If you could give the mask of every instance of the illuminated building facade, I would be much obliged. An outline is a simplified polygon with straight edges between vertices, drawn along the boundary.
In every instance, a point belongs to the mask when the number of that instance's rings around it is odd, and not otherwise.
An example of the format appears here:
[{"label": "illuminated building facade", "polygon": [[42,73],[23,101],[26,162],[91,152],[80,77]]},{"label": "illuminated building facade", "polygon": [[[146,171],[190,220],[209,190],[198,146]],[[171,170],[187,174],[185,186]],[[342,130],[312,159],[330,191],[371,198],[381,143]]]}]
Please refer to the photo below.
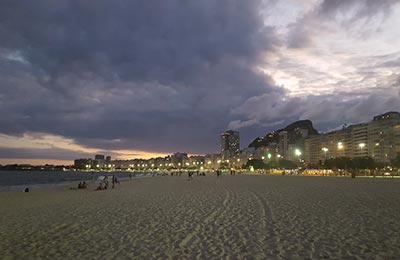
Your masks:
[{"label": "illuminated building facade", "polygon": [[389,112],[384,114],[376,116],[371,122],[349,126],[341,130],[331,132],[317,136],[310,137],[305,140],[305,162],[311,164],[320,164],[326,160],[332,158],[345,157],[352,158],[369,156],[377,161],[387,163],[397,155],[400,151],[400,113],[396,112]]},{"label": "illuminated building facade", "polygon": [[221,157],[223,161],[230,160],[232,160],[239,156],[240,152],[240,139],[239,132],[230,130],[229,131],[223,132],[221,135]]}]

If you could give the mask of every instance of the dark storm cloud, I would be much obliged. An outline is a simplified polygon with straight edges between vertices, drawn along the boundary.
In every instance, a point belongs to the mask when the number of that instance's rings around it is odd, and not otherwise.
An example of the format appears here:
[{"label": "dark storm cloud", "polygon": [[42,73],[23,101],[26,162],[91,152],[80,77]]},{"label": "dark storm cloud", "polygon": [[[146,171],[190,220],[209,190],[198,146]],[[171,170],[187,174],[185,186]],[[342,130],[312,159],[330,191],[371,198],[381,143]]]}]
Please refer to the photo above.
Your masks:
[{"label": "dark storm cloud", "polygon": [[[357,58],[351,65],[356,71],[327,83],[330,73],[307,66],[307,55],[304,55],[304,64],[295,59],[286,59],[282,52],[281,40],[275,33],[273,28],[264,25],[261,8],[268,8],[268,1],[218,0],[187,1],[183,0],[160,1],[156,0],[75,1],[24,1],[0,1],[0,134],[21,135],[27,132],[53,134],[71,138],[81,145],[100,150],[132,149],[159,152],[179,151],[193,153],[218,152],[219,132],[231,128],[240,129],[244,146],[255,137],[288,124],[295,120],[308,118],[315,122],[319,130],[331,129],[341,124],[370,120],[373,115],[399,109],[398,74],[382,72],[377,70],[398,67],[398,56]],[[344,31],[347,25],[389,13],[395,1],[378,1],[366,0],[330,1],[326,0],[288,27],[287,46],[301,54],[304,47],[312,47],[314,37],[323,37],[329,28],[326,23],[337,22]],[[281,56],[278,71],[287,72],[299,79],[297,87],[308,89],[305,97],[293,97],[288,90],[276,86],[272,79],[257,69],[270,62],[265,57]],[[59,152],[61,157],[71,159],[69,151],[40,150],[36,156],[34,150],[3,150],[1,157],[24,158],[29,155],[35,159],[49,154]],[[342,92],[338,91],[349,85],[353,86]],[[312,50],[316,56],[319,50]]]},{"label": "dark storm cloud", "polygon": [[68,73],[101,72],[101,76],[117,77],[138,80],[152,80],[156,79],[176,82],[176,78],[184,82],[194,73],[193,66],[199,68],[217,63],[230,56],[251,62],[258,55],[260,50],[271,47],[271,42],[266,41],[267,30],[260,27],[260,19],[257,14],[258,0],[251,3],[240,1],[130,1],[121,0],[112,2],[106,1],[98,1],[94,4],[86,1],[43,1],[39,4],[31,2],[25,3],[10,2],[1,8],[4,22],[2,39],[6,39],[2,46],[8,48],[17,48],[34,64],[55,75]]},{"label": "dark storm cloud", "polygon": [[262,54],[274,50],[278,43],[272,29],[264,26],[260,11],[261,1],[221,0],[186,1],[182,0],[164,1],[153,0],[139,1],[118,0],[114,1],[59,1],[46,0],[42,1],[1,1],[0,6],[0,92],[0,133],[16,135],[27,131],[50,133],[73,138],[82,144],[100,149],[121,148],[166,151],[182,150],[190,152],[210,152],[217,149],[218,135],[232,119],[229,112],[249,98],[267,93],[280,93],[266,76],[257,73],[255,68]]},{"label": "dark storm cloud", "polygon": [[139,149],[168,152],[178,150],[193,152],[213,152],[218,146],[218,134],[225,129],[230,120],[229,112],[231,108],[242,104],[247,98],[276,90],[265,75],[258,74],[254,68],[263,53],[274,50],[277,42],[272,29],[265,27],[259,13],[260,1],[221,0],[193,1],[160,1],[156,0],[138,1],[49,1],[35,2],[1,1],[0,6],[0,74],[2,81],[0,87],[0,108],[3,115],[0,119],[0,133],[16,135],[27,131],[51,133],[73,138],[82,144],[101,149]]},{"label": "dark storm cloud", "polygon": [[314,123],[314,127],[323,132],[333,129],[344,124],[349,124],[365,122],[372,120],[373,116],[389,111],[399,111],[400,96],[396,96],[395,90],[390,92],[383,96],[380,89],[375,89],[365,93],[360,92],[356,93],[338,93],[315,96],[311,95],[306,97],[295,97],[282,99],[278,96],[266,95],[250,99],[242,106],[232,112],[243,120],[232,121],[230,126],[235,129],[241,129],[246,130],[254,125],[262,125],[267,129],[264,133],[283,127],[296,120],[311,119]]}]

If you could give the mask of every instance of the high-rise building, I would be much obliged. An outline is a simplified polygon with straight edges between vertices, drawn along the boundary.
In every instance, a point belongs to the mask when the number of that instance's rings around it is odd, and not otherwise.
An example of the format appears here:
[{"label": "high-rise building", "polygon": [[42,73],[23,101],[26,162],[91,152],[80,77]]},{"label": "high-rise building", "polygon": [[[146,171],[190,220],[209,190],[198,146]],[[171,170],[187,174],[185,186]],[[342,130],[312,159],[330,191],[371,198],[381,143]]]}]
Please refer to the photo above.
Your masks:
[{"label": "high-rise building", "polygon": [[397,153],[400,152],[400,113],[396,112],[390,112],[376,116],[371,122],[348,126],[344,129],[305,139],[305,159],[306,163],[315,164],[320,163],[330,158],[346,157],[350,158],[370,156],[377,161],[388,163],[391,159],[395,158]]},{"label": "high-rise building", "polygon": [[315,164],[322,163],[321,152],[322,146],[321,144],[322,140],[321,136],[317,135],[305,139],[304,150],[304,159],[306,163],[311,164]]},{"label": "high-rise building", "polygon": [[368,154],[369,148],[367,144],[368,138],[368,124],[366,123],[364,124],[359,124],[353,127],[351,133],[352,146],[351,147],[353,150],[353,157],[363,157],[368,156]]},{"label": "high-rise building", "polygon": [[282,131],[280,132],[279,133],[278,151],[278,152],[283,158],[287,159],[288,153],[288,132],[286,131]]},{"label": "high-rise building", "polygon": [[187,153],[183,153],[177,152],[178,153],[174,153],[170,158],[170,160],[172,164],[172,166],[179,168],[183,168],[184,167],[186,162],[188,161],[188,157]]},{"label": "high-rise building", "polygon": [[229,131],[223,132],[221,135],[221,156],[222,160],[231,160],[239,156],[240,152],[240,139],[239,132],[230,130]]},{"label": "high-rise building", "polygon": [[80,170],[89,170],[95,168],[96,168],[96,161],[92,159],[77,159],[75,160],[74,161],[74,168]]},{"label": "high-rise building", "polygon": [[97,164],[99,168],[103,168],[105,164],[105,156],[100,154],[99,154],[95,155],[96,166]]},{"label": "high-rise building", "polygon": [[96,154],[95,156],[95,160],[103,160],[104,161],[105,160],[105,156],[100,154]]},{"label": "high-rise building", "polygon": [[387,162],[396,157],[397,152],[399,152],[398,144],[400,141],[398,134],[398,130],[400,127],[400,113],[396,112],[389,112],[384,114],[373,117],[375,118],[368,125],[368,148],[369,146],[368,155],[379,161]]}]

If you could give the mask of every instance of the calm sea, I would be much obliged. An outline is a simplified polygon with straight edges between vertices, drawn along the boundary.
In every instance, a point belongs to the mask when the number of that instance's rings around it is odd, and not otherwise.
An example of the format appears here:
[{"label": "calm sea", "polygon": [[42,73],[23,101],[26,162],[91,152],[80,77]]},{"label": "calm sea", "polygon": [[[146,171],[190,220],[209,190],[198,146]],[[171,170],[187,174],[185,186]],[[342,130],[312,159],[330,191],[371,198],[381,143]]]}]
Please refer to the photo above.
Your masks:
[{"label": "calm sea", "polygon": [[[95,181],[101,176],[111,176],[115,175],[118,179],[125,179],[129,178],[130,172],[86,172],[52,171],[0,171],[0,191],[16,191],[20,190],[22,191],[25,187],[29,187],[31,189],[62,185],[75,184],[77,185],[79,181],[84,181],[88,182]],[[140,177],[150,175],[150,173],[131,173],[136,177]]]}]

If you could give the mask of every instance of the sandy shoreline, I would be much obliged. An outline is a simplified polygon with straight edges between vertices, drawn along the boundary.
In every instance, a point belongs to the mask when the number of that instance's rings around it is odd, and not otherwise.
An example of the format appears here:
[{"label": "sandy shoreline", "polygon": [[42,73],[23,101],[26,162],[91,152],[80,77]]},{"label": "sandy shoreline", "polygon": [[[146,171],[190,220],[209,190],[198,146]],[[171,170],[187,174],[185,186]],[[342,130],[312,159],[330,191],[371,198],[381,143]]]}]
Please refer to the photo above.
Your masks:
[{"label": "sandy shoreline", "polygon": [[215,176],[197,177],[188,182],[185,177],[154,177],[123,182],[117,189],[94,192],[94,184],[87,190],[70,190],[63,188],[42,189],[31,193],[3,192],[0,197],[0,250],[3,259],[322,259],[395,259],[400,257],[398,242],[400,238],[400,197],[399,180],[279,176],[224,176],[217,180]]}]

